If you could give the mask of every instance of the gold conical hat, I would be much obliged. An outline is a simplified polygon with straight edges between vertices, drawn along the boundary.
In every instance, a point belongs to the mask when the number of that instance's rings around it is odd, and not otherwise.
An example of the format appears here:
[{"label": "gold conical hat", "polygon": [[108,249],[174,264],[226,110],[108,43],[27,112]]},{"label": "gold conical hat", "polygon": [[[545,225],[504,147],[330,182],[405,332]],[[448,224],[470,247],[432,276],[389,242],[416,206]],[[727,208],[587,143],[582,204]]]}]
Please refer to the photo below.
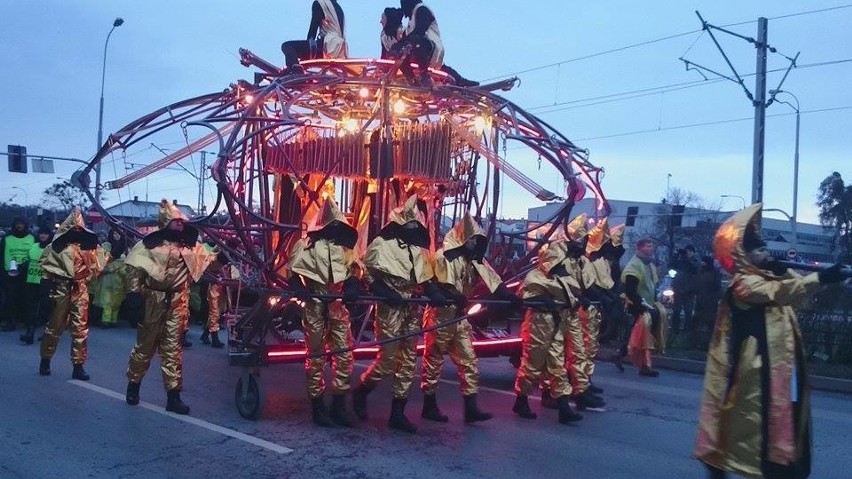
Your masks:
[{"label": "gold conical hat", "polygon": [[588,235],[587,220],[587,216],[585,213],[577,216],[566,226],[566,233],[569,240],[573,241],[577,241],[581,240]]},{"label": "gold conical hat", "polygon": [[318,231],[324,228],[333,222],[337,221],[343,224],[351,227],[351,226],[345,216],[340,210],[337,204],[330,196],[322,205],[312,225],[308,228],[308,232]]},{"label": "gold conical hat", "polygon": [[743,242],[747,229],[751,227],[760,232],[760,222],[762,203],[757,203],[735,213],[721,225],[714,236],[713,245],[715,256],[723,268],[730,273],[754,267],[747,258]]},{"label": "gold conical hat", "polygon": [[623,242],[625,227],[624,223],[619,225],[615,226],[610,229],[610,241],[614,247],[618,247],[623,245]]},{"label": "gold conical hat", "polygon": [[447,234],[444,239],[443,246],[444,250],[448,251],[462,247],[470,239],[474,237],[481,237],[483,241],[487,241],[487,237],[485,231],[468,212],[462,218]]},{"label": "gold conical hat", "polygon": [[64,220],[55,233],[56,237],[60,236],[66,233],[75,227],[79,227],[86,230],[85,223],[83,218],[81,209],[78,207],[74,207],[67,218]]},{"label": "gold conical hat", "polygon": [[188,219],[177,206],[171,203],[166,199],[162,199],[160,203],[160,207],[158,220],[158,224],[161,229],[165,228],[172,220],[180,220],[187,221]]},{"label": "gold conical hat", "polygon": [[415,221],[421,225],[425,229],[427,229],[425,219],[423,214],[420,210],[417,205],[418,198],[416,194],[410,196],[402,206],[394,209],[389,215],[388,219],[388,223],[395,223],[399,225],[404,225],[410,222]]},{"label": "gold conical hat", "polygon": [[610,238],[610,233],[607,218],[603,218],[598,223],[588,234],[589,238],[586,249],[587,253],[593,253],[599,251]]}]

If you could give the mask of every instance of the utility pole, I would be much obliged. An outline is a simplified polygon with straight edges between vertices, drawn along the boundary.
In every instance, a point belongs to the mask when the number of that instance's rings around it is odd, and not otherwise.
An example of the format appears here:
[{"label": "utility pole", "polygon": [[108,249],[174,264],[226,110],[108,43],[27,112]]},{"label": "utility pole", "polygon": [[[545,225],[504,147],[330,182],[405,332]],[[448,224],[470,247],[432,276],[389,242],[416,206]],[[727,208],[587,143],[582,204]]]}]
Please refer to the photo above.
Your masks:
[{"label": "utility pole", "polygon": [[[766,95],[767,73],[767,56],[769,52],[781,55],[789,61],[789,65],[775,90],[780,90],[790,71],[795,66],[799,53],[794,57],[789,57],[780,53],[773,47],[768,44],[768,20],[763,17],[758,18],[758,26],[757,39],[744,35],[707,23],[696,10],[696,14],[702,23],[702,30],[708,33],[732,73],[726,75],[705,67],[681,57],[680,60],[684,62],[687,70],[697,70],[706,79],[704,72],[723,78],[738,84],[752,103],[755,111],[753,147],[752,192],[751,198],[752,203],[763,202],[763,192],[766,108],[774,101],[773,97],[767,101]],[[739,74],[716,38],[714,31],[721,32],[744,40],[754,45],[756,49],[756,80],[754,94],[745,86],[742,76]]]},{"label": "utility pole", "polygon": [[756,78],[755,91],[753,103],[755,111],[754,128],[754,139],[752,185],[752,204],[762,202],[763,196],[763,184],[765,141],[766,85],[766,78],[768,39],[768,20],[761,16],[758,20],[758,37],[756,46]]}]

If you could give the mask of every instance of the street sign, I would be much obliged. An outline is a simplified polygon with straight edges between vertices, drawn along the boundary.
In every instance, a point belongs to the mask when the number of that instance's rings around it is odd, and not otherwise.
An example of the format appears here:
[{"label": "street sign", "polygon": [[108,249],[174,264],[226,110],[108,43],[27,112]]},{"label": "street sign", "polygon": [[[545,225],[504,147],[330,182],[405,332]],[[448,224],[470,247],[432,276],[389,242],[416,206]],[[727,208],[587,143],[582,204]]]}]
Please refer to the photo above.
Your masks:
[{"label": "street sign", "polygon": [[795,260],[797,257],[797,250],[794,248],[789,248],[786,253],[786,256],[788,260]]}]

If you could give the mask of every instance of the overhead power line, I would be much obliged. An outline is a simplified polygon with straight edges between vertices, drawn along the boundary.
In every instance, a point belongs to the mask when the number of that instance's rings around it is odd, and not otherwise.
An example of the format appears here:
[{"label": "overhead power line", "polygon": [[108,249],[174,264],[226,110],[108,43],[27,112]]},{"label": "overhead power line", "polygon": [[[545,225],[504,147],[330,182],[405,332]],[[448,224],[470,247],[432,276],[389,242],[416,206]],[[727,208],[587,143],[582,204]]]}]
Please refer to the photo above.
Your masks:
[{"label": "overhead power line", "polygon": [[[582,138],[575,140],[578,142],[629,136],[643,134],[665,131],[691,128],[732,123],[754,120],[753,116],[745,117],[721,120],[688,124],[678,125],[613,134],[593,137]],[[800,112],[801,115],[827,112],[847,110],[852,109],[852,105],[845,106],[806,110]],[[791,116],[795,115],[794,111],[789,113],[782,113],[767,115],[767,118],[774,118]]]},{"label": "overhead power line", "polygon": [[[653,44],[702,32],[701,28],[689,31],[666,36],[650,40],[635,43],[598,52],[568,59],[561,61],[502,74],[484,79],[483,82],[487,82],[493,80],[550,68],[566,64],[585,60],[593,58]],[[852,4],[846,4],[837,6],[776,16],[766,18],[770,20],[784,19],[794,17],[844,9],[852,7]],[[745,21],[720,25],[722,27],[728,27],[744,25],[756,22],[756,20]]]},{"label": "overhead power line", "polygon": [[[696,80],[634,90],[560,102],[528,108],[527,110],[542,115],[567,110],[602,104],[611,103],[676,91],[719,83],[725,80],[718,78]],[[804,69],[827,66],[852,62],[852,58],[846,59],[818,62],[798,65],[796,69]],[[786,70],[786,68],[768,69],[768,74]],[[741,74],[742,77],[751,77],[756,73]]]}]

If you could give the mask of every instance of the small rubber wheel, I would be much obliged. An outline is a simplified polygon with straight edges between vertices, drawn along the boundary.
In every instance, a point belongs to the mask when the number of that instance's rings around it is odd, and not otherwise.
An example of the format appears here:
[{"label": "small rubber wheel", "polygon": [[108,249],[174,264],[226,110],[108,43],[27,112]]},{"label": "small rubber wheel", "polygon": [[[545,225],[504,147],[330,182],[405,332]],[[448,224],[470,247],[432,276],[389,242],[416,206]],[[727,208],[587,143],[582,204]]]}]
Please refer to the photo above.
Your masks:
[{"label": "small rubber wheel", "polygon": [[[254,373],[238,378],[235,391],[235,399],[236,405],[239,415],[245,419],[251,420],[255,420],[259,418],[261,414],[263,405],[263,393],[258,376]],[[248,377],[248,384],[244,393],[243,386],[244,377]]]}]

